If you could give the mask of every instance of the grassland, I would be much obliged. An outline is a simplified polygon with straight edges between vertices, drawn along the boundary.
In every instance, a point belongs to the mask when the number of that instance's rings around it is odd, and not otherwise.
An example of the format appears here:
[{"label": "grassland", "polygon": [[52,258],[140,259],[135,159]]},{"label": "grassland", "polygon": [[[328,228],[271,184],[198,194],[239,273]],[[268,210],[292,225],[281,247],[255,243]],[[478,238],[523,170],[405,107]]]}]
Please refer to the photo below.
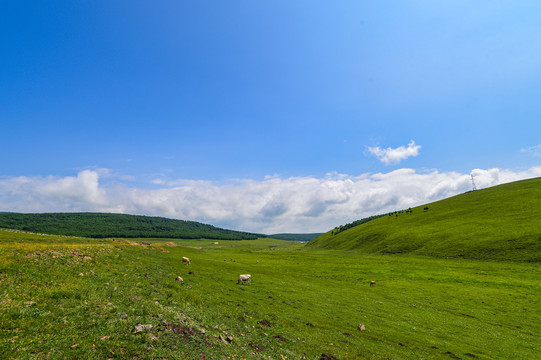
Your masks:
[{"label": "grassland", "polygon": [[335,235],[330,231],[311,242],[310,246],[324,249],[355,250],[365,253],[384,254],[402,254],[406,253],[436,257],[521,261],[532,262],[541,262],[541,177],[502,185],[463,194],[440,201],[414,208],[410,212],[404,211],[379,218],[339,233]]},{"label": "grassland", "polygon": [[[541,352],[541,269],[537,263],[484,261],[461,259],[441,259],[407,255],[362,255],[352,251],[312,250],[296,243],[267,239],[245,241],[183,240],[96,240],[0,231],[0,353],[4,359],[105,359],[109,358],[166,359],[319,359],[323,352],[344,359],[538,359]],[[251,273],[252,285],[237,285],[236,279],[240,273]],[[137,324],[152,324],[152,330],[134,333]],[[190,256],[192,266],[182,265],[181,256]],[[358,324],[363,324],[367,330],[358,331]],[[376,287],[368,286],[371,280],[377,281]],[[184,282],[174,281],[180,275]]]}]

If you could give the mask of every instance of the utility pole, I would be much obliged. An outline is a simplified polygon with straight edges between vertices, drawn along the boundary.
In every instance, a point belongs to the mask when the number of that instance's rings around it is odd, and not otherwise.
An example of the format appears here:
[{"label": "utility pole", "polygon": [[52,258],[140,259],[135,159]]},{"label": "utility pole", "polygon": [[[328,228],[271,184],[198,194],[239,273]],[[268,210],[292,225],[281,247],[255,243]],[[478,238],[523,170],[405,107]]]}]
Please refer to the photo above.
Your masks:
[{"label": "utility pole", "polygon": [[472,190],[472,191],[476,191],[477,189],[475,183],[473,174],[471,174]]}]

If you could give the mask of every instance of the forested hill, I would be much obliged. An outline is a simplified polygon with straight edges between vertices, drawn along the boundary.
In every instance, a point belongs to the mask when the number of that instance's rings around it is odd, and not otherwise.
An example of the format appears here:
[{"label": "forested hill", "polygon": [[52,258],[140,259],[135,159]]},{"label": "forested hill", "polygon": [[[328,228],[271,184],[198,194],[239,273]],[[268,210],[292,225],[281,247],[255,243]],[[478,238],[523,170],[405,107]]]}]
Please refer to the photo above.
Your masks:
[{"label": "forested hill", "polygon": [[354,250],[366,253],[395,254],[405,253],[437,257],[524,261],[541,262],[541,178],[537,178],[504,184],[459,195],[436,202],[409,209],[400,210],[381,216],[376,217],[356,226],[336,228],[311,241],[307,246],[315,248]]},{"label": "forested hill", "polygon": [[97,238],[119,237],[136,238],[172,238],[195,239],[246,240],[252,240],[265,235],[222,229],[209,225],[191,221],[176,220],[160,217],[143,216],[120,214],[96,213],[47,213],[33,214],[11,213],[0,213],[0,228],[4,228],[58,235],[64,235]]}]

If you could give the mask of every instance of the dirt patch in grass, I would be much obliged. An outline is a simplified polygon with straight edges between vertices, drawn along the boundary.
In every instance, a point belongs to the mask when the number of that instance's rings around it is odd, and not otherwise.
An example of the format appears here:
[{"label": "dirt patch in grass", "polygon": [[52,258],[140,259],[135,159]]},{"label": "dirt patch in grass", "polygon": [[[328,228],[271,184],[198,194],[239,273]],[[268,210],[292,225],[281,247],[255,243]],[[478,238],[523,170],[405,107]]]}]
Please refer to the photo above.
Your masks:
[{"label": "dirt patch in grass", "polygon": [[142,244],[138,242],[131,240],[120,238],[111,238],[113,239],[109,239],[114,242],[118,242],[130,245],[137,246],[142,246]]},{"label": "dirt patch in grass", "polygon": [[328,353],[323,353],[320,358],[320,360],[338,360],[338,358]]},{"label": "dirt patch in grass", "polygon": [[271,327],[274,325],[269,321],[264,319],[265,320],[258,321],[257,323],[264,326]]},{"label": "dirt patch in grass", "polygon": [[267,349],[264,346],[251,343],[249,345],[253,348],[258,351],[264,351]]},{"label": "dirt patch in grass", "polygon": [[73,264],[77,265],[81,263],[89,262],[95,259],[96,256],[100,256],[102,254],[112,254],[112,249],[107,248],[103,248],[96,251],[90,252],[82,250],[75,249],[51,249],[39,250],[28,253],[25,256],[28,258],[40,261],[46,261],[50,260],[54,261],[58,259],[65,259],[67,262],[67,264]]},{"label": "dirt patch in grass", "polygon": [[170,323],[164,320],[163,324],[163,328],[162,326],[159,331],[171,331],[176,334],[183,336],[186,340],[197,334],[196,330],[187,326],[181,325],[183,324],[178,324]]}]

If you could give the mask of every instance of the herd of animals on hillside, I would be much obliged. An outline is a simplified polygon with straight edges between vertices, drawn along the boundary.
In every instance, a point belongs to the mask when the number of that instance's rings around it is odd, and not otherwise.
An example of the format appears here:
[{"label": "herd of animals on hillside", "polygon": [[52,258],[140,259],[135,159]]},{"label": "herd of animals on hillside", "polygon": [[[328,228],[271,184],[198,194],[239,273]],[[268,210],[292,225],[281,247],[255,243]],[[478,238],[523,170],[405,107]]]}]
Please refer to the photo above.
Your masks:
[{"label": "herd of animals on hillside", "polygon": [[[413,214],[413,210],[411,207],[405,210],[400,210],[384,214],[376,215],[368,217],[343,225],[338,226],[334,228],[331,232],[332,235],[336,235],[344,231],[357,226],[363,224],[381,217],[388,216],[393,216],[397,217],[402,214],[406,214],[409,215]],[[423,209],[425,212],[429,210],[429,206],[425,206]]]}]

